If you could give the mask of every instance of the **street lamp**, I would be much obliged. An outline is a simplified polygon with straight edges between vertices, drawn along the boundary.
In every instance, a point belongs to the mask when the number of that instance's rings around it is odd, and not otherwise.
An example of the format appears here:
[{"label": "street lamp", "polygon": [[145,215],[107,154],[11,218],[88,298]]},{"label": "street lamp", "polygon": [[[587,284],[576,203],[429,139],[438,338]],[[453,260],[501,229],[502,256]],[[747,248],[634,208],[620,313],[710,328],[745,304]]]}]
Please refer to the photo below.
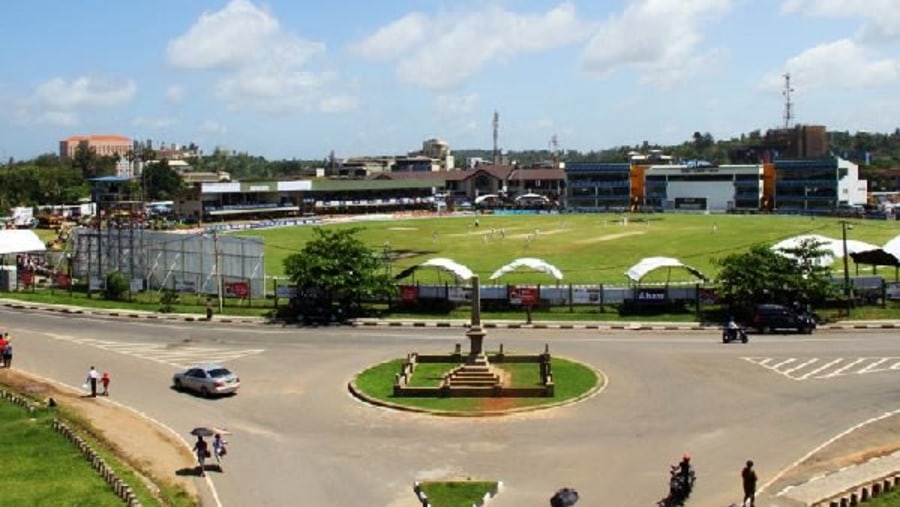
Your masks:
[{"label": "street lamp", "polygon": [[851,294],[851,288],[849,275],[847,239],[847,230],[852,229],[852,225],[845,221],[841,221],[842,229],[843,262],[844,278],[844,294],[847,306],[847,315],[849,316],[852,305]]}]

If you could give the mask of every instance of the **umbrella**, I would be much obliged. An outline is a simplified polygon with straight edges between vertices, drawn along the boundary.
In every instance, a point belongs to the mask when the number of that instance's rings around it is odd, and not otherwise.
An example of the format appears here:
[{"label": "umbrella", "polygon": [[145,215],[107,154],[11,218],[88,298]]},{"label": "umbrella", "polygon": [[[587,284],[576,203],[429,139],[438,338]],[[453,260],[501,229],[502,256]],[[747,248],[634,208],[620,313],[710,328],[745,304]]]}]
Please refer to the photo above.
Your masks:
[{"label": "umbrella", "polygon": [[208,427],[196,427],[189,433],[196,436],[205,437],[210,437],[212,436],[217,432],[213,429]]}]

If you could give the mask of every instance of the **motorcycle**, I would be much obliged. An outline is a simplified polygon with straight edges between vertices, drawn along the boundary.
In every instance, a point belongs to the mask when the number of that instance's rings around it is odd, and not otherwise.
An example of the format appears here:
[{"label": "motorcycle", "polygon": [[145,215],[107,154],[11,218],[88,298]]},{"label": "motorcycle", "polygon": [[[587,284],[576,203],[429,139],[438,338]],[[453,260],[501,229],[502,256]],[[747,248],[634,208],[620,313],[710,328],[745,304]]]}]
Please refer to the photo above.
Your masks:
[{"label": "motorcycle", "polygon": [[728,343],[734,341],[739,341],[743,343],[748,343],[748,336],[745,329],[741,326],[732,328],[727,326],[723,328],[722,339],[722,343]]},{"label": "motorcycle", "polygon": [[694,486],[696,479],[695,473],[693,467],[688,463],[686,472],[680,464],[671,465],[670,473],[669,488],[669,494],[666,505],[671,506],[680,506],[684,504],[690,495]]}]

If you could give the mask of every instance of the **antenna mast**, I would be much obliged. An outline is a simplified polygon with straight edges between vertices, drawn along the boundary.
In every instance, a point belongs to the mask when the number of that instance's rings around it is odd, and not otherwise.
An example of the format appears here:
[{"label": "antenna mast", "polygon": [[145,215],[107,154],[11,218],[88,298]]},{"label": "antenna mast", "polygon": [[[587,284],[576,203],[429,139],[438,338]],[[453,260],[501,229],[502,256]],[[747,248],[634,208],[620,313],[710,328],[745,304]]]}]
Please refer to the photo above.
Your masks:
[{"label": "antenna mast", "polygon": [[499,135],[499,114],[495,109],[493,116],[493,120],[492,124],[493,128],[493,165],[499,165],[500,161],[500,156],[498,143]]},{"label": "antenna mast", "polygon": [[783,96],[785,97],[784,112],[784,129],[789,129],[794,120],[793,105],[791,98],[791,94],[794,90],[790,84],[790,74],[788,73],[783,74],[784,80]]},{"label": "antenna mast", "polygon": [[554,168],[559,167],[558,142],[558,137],[554,133],[550,140],[551,156],[552,164]]}]

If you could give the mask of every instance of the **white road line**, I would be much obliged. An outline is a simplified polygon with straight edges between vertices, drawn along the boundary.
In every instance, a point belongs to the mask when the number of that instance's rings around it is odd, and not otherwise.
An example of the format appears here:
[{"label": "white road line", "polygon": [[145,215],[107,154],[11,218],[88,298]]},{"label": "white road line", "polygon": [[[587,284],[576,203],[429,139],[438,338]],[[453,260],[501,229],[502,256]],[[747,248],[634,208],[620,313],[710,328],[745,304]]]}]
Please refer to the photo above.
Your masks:
[{"label": "white road line", "polygon": [[800,369],[804,368],[809,365],[818,361],[818,358],[813,358],[801,364],[783,372],[782,373],[786,375],[790,375],[793,372]]},{"label": "white road line", "polygon": [[877,369],[877,366],[892,359],[896,359],[897,358],[885,357],[886,358],[881,358],[855,373],[860,374],[876,372],[881,371],[886,371],[886,368]]},{"label": "white road line", "polygon": [[842,362],[844,358],[839,358],[832,361],[816,369],[801,376],[794,378],[797,380],[804,380],[821,371],[823,371],[829,368],[833,365]]},{"label": "white road line", "polygon": [[866,360],[866,358],[857,358],[856,360],[845,366],[837,370],[826,375],[819,376],[819,378],[832,378],[843,374],[847,370],[860,363]]},{"label": "white road line", "polygon": [[770,368],[781,373],[779,370],[780,367],[786,364],[789,364],[797,360],[796,358],[789,358],[777,364]]}]

